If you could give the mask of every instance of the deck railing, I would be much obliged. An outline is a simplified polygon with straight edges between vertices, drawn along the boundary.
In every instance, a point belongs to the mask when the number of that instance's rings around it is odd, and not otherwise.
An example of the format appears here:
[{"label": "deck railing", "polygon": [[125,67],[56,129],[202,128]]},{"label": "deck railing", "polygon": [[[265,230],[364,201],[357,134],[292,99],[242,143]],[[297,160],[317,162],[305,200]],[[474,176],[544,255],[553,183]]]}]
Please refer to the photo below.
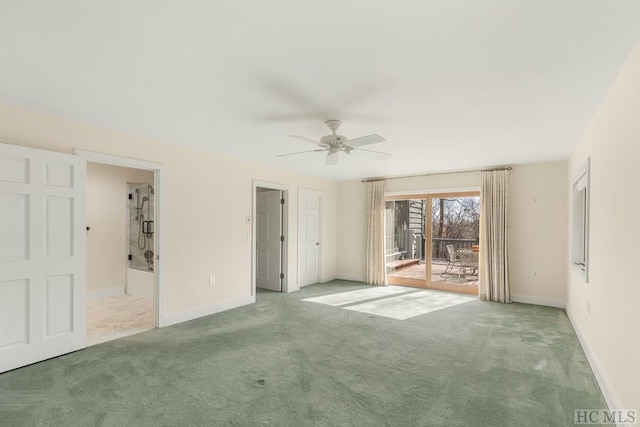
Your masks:
[{"label": "deck railing", "polygon": [[432,259],[448,260],[448,256],[446,248],[447,245],[454,244],[455,250],[462,249],[471,249],[473,245],[478,245],[479,239],[463,239],[441,238],[432,238]]}]

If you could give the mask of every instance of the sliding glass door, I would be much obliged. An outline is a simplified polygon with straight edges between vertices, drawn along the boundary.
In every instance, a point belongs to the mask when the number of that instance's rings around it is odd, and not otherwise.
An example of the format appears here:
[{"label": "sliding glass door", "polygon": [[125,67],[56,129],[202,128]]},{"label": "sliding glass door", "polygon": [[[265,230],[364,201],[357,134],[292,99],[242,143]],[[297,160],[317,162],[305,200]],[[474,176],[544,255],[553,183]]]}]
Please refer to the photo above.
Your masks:
[{"label": "sliding glass door", "polygon": [[425,246],[425,229],[427,214],[427,199],[418,199],[388,200],[386,204],[386,262],[387,276],[390,283],[419,287],[427,287],[426,280],[426,259],[424,250]]},{"label": "sliding glass door", "polygon": [[478,291],[478,272],[480,199],[478,192],[467,192],[397,197],[388,197],[386,209],[387,221],[386,233],[387,243],[386,264],[388,283],[416,287],[429,288],[476,295]]}]

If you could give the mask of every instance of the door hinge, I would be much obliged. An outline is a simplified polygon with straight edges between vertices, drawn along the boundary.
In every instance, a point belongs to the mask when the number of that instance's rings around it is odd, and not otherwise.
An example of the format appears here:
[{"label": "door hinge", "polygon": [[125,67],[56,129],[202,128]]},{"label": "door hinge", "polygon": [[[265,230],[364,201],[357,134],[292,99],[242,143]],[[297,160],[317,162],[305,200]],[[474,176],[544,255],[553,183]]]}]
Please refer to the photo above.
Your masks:
[{"label": "door hinge", "polygon": [[131,200],[133,200],[133,194],[131,193],[128,194],[128,199]]},{"label": "door hinge", "polygon": [[280,236],[280,241],[283,242],[284,242],[284,238],[285,240],[284,236]]},{"label": "door hinge", "polygon": [[130,253],[128,256],[128,260],[131,261],[132,260],[132,256]]},{"label": "door hinge", "polygon": [[280,273],[280,279],[284,279],[284,273]]},{"label": "door hinge", "polygon": [[285,203],[285,199],[283,198],[281,198],[280,202],[283,206]]}]

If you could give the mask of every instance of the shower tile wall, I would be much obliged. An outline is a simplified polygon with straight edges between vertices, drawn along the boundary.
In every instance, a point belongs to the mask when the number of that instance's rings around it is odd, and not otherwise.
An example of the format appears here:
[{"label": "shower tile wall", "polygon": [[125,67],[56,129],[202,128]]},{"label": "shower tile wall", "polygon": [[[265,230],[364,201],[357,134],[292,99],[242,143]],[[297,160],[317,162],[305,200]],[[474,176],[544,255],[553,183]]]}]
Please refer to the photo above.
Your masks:
[{"label": "shower tile wall", "polygon": [[128,204],[129,214],[129,254],[131,258],[129,261],[129,267],[138,270],[152,272],[153,268],[154,252],[154,234],[155,230],[154,195],[153,187],[149,184],[131,183],[129,186],[129,193],[131,197]]}]

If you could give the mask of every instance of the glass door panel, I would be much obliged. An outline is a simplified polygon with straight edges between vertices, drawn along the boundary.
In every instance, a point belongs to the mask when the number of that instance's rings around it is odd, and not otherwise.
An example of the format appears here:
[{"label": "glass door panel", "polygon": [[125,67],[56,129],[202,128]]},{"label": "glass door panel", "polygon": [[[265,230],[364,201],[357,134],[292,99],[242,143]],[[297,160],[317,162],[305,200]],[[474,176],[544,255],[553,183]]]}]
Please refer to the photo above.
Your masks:
[{"label": "glass door panel", "polygon": [[449,195],[430,198],[431,216],[430,215],[431,238],[428,247],[430,262],[430,267],[429,287],[436,289],[473,294],[478,294],[478,267],[480,200],[479,196],[459,196]]},{"label": "glass door panel", "polygon": [[388,283],[393,284],[420,287],[427,287],[425,256],[425,220],[427,216],[427,199],[409,199],[407,200],[391,200],[386,202],[386,266]]}]

